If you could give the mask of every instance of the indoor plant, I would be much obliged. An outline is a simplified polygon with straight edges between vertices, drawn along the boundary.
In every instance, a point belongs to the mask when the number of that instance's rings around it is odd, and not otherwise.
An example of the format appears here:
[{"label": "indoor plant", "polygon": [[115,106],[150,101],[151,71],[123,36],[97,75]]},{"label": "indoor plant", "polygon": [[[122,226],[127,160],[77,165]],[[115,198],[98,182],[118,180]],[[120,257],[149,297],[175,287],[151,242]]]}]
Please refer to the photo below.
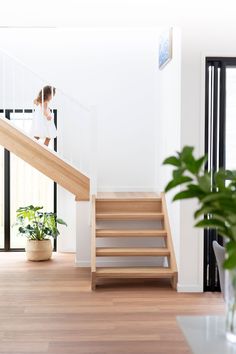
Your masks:
[{"label": "indoor plant", "polygon": [[226,277],[227,281],[226,288],[226,304],[227,308],[226,321],[226,334],[228,339],[232,342],[236,342],[236,171],[232,171],[221,169],[217,172],[213,174],[204,170],[204,166],[207,160],[206,155],[196,159],[193,155],[193,147],[185,146],[180,153],[179,151],[175,156],[171,156],[164,160],[163,164],[168,165],[172,165],[174,168],[171,181],[167,185],[165,189],[166,192],[178,186],[182,185],[183,189],[175,194],[173,200],[178,200],[192,198],[198,199],[199,208],[195,211],[194,216],[197,220],[196,227],[209,228],[213,228],[217,229],[218,233],[225,238],[226,258],[223,265],[226,270]]},{"label": "indoor plant", "polygon": [[67,226],[65,222],[61,219],[57,218],[55,213],[42,212],[43,207],[41,207],[30,205],[31,206],[21,207],[16,211],[17,216],[17,220],[16,224],[18,228],[18,234],[27,237],[26,252],[27,259],[33,261],[41,261],[50,259],[52,255],[52,244],[50,239],[51,237],[55,238],[59,235],[59,231],[56,224],[62,224]]}]

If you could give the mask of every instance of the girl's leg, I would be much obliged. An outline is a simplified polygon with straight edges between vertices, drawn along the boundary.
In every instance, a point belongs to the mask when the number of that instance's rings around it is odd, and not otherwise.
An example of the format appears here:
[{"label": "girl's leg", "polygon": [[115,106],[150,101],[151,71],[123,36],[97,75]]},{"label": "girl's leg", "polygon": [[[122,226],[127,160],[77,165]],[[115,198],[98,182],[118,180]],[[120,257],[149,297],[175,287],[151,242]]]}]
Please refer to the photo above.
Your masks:
[{"label": "girl's leg", "polygon": [[50,138],[46,138],[44,144],[44,145],[48,146],[50,142]]}]

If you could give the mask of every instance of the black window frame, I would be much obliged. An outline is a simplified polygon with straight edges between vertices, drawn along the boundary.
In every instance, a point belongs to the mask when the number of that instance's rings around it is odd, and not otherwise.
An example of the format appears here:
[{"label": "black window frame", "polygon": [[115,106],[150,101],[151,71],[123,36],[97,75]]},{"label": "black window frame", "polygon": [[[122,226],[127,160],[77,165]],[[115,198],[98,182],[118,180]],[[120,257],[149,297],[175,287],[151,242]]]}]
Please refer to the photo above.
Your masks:
[{"label": "black window frame", "polygon": [[[214,75],[214,83],[212,83],[213,91],[213,110],[212,108],[213,116],[212,122],[213,126],[212,142],[211,147],[212,151],[213,171],[216,171],[217,165],[220,168],[225,168],[225,160],[226,138],[225,134],[226,120],[226,71],[227,67],[236,67],[236,58],[230,57],[206,57],[205,60],[205,153],[208,154],[209,140],[209,111],[210,99],[208,90],[210,81],[209,72],[209,66],[213,67]],[[212,242],[215,240],[222,245],[224,242],[222,237],[218,235],[216,230],[210,229],[204,229],[204,291],[220,291],[219,275],[216,261],[212,245]],[[208,163],[207,161],[205,168],[208,171]],[[217,104],[219,108],[217,117]],[[218,73],[220,73],[220,77],[218,79]],[[217,138],[217,131],[219,132]],[[220,68],[220,71],[216,70]],[[219,96],[217,90],[219,90]]]}]

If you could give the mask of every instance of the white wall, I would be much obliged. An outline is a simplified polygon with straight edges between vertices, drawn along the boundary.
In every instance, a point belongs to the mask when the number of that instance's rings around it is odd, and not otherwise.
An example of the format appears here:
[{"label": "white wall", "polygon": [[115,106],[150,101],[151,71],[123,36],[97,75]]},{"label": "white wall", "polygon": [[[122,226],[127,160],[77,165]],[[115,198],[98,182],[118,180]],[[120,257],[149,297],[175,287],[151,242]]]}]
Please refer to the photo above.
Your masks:
[{"label": "white wall", "polygon": [[[158,110],[158,40],[159,34],[158,29],[98,29],[0,29],[0,46],[12,55],[17,57],[35,72],[45,79],[44,85],[49,82],[81,102],[90,106],[95,105],[97,109],[97,126],[98,144],[97,148],[98,166],[98,190],[136,190],[149,191],[155,189],[155,133],[154,126]],[[80,109],[73,108],[73,114],[69,113],[72,106],[71,100],[57,98],[55,104],[64,115],[58,115],[58,140],[59,150],[69,161],[76,161],[81,151],[79,143],[84,137],[84,131],[81,132],[81,121],[91,119]],[[64,236],[59,243],[61,250],[71,251],[75,250],[75,206],[72,196],[59,188],[58,214],[69,222],[70,226],[67,230],[63,229]],[[26,98],[29,106],[38,89],[36,85],[43,84],[31,75],[22,78],[22,85],[15,90],[19,93],[15,106]]]},{"label": "white wall", "polygon": [[[157,62],[158,58],[158,31],[154,29],[116,29],[60,30],[56,29],[38,30],[18,30],[0,30],[1,37],[0,46],[19,58],[28,66],[48,81],[53,83],[80,101],[92,105],[96,105],[98,109],[99,167],[99,189],[105,189],[150,190],[154,184],[154,135],[153,126],[158,106],[157,98],[158,74]],[[63,117],[63,126],[71,126],[71,117]],[[65,151],[68,156],[72,151]],[[68,136],[62,139],[67,140]]]},{"label": "white wall", "polygon": [[[180,150],[180,139],[181,117],[181,32],[179,28],[173,28],[173,59],[160,71],[159,80],[159,94],[158,98],[159,104],[159,113],[156,119],[156,130],[158,135],[156,140],[157,158],[156,163],[157,173],[157,185],[159,190],[163,191],[167,183],[171,177],[172,169],[162,165],[162,163],[166,157],[174,154],[174,152]],[[172,233],[177,263],[179,266],[180,224],[180,208],[179,203],[172,203],[172,193],[168,193],[166,197]]]}]

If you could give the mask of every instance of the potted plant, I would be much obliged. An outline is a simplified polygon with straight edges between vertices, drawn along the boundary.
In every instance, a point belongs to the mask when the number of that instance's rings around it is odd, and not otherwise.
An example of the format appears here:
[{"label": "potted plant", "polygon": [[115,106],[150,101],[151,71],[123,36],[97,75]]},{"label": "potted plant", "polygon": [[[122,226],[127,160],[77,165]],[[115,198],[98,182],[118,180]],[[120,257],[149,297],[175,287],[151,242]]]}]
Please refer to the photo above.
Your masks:
[{"label": "potted plant", "polygon": [[57,218],[56,213],[46,212],[42,211],[43,207],[36,206],[30,205],[31,206],[21,207],[16,211],[17,216],[17,220],[16,225],[18,228],[18,234],[27,237],[27,241],[25,249],[27,259],[31,261],[40,261],[49,260],[52,255],[52,244],[50,238],[55,238],[59,235],[59,231],[56,224],[68,225],[61,219]]},{"label": "potted plant", "polygon": [[218,233],[225,238],[226,257],[223,266],[226,271],[226,282],[225,286],[226,290],[226,335],[228,340],[232,342],[236,342],[236,171],[233,171],[221,169],[217,172],[213,174],[203,170],[208,157],[204,156],[196,159],[193,154],[194,147],[186,146],[174,156],[170,156],[164,160],[163,164],[174,166],[172,178],[167,185],[165,189],[166,192],[180,185],[185,188],[175,194],[173,201],[185,199],[196,198],[198,202],[199,207],[194,214],[194,218],[197,219],[196,227],[217,229]]}]

